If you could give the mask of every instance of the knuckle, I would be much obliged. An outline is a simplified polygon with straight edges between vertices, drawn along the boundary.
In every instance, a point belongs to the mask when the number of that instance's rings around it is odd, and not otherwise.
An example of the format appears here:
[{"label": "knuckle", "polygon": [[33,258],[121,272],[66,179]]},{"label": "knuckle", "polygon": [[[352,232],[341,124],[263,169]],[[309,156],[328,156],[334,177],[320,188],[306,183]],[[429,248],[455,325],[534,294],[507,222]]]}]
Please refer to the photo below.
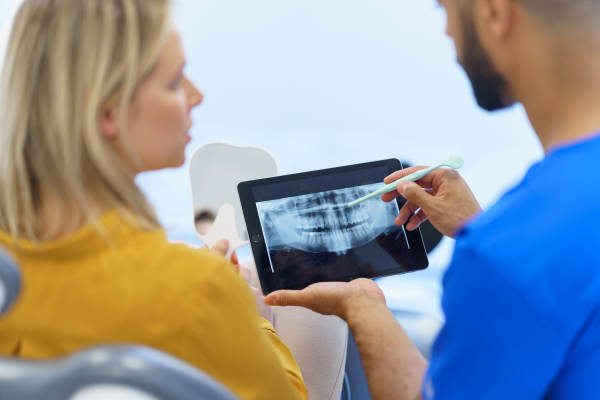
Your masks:
[{"label": "knuckle", "polygon": [[454,179],[459,177],[460,175],[458,171],[457,170],[448,168],[449,169],[443,169],[445,170],[445,174],[449,177]]},{"label": "knuckle", "polygon": [[416,192],[417,186],[416,184],[406,184],[404,188],[404,193],[410,197],[411,197],[415,196]]},{"label": "knuckle", "polygon": [[286,307],[288,305],[288,301],[287,296],[283,295],[281,295],[277,303],[278,303],[278,305],[282,307]]},{"label": "knuckle", "polygon": [[419,222],[422,223],[426,221],[427,221],[428,218],[427,215],[423,212],[422,211],[418,213]]}]

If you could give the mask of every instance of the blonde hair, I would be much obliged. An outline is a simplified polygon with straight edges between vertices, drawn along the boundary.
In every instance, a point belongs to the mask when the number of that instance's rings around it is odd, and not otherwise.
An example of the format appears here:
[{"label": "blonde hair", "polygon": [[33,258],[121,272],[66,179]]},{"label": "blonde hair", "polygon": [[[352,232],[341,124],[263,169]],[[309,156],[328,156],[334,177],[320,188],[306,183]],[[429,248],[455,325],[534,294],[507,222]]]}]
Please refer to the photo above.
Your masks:
[{"label": "blonde hair", "polygon": [[[10,37],[0,83],[0,228],[15,238],[23,238],[36,242],[57,233],[67,213],[90,224],[96,217],[88,205],[94,204],[118,211],[126,220],[146,230],[161,227],[154,211],[141,191],[134,183],[132,173],[109,141],[100,131],[100,119],[109,108],[117,107],[120,120],[124,122],[127,108],[138,86],[154,67],[167,34],[172,6],[170,0],[25,0],[16,15]],[[49,230],[42,235],[41,194],[60,199],[61,203],[51,210],[53,222]]]}]

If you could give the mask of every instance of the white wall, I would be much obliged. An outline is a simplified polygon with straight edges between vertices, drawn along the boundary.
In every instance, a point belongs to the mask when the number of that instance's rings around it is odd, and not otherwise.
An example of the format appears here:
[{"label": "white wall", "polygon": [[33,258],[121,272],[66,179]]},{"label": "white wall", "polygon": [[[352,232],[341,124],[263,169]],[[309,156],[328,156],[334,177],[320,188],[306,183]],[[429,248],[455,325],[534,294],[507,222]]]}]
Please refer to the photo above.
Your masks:
[{"label": "white wall", "polygon": [[[453,44],[444,34],[445,15],[434,0],[252,0],[178,0],[176,16],[181,28],[188,55],[187,73],[205,95],[205,102],[193,112],[194,125],[188,154],[207,141],[224,141],[239,145],[256,145],[264,147],[276,157],[282,174],[395,157],[416,164],[435,164],[453,152],[463,155],[466,164],[461,171],[483,206],[488,207],[509,186],[519,179],[530,164],[542,156],[542,151],[520,107],[494,114],[483,113],[475,105],[467,79],[456,62]],[[158,209],[161,218],[172,235],[192,237],[192,212],[187,170],[186,166],[178,169],[145,174],[139,177],[139,182]],[[452,248],[451,240],[432,259],[432,265],[442,269],[447,264]],[[4,21],[13,0],[1,0],[0,23]]]},{"label": "white wall", "polygon": [[[483,206],[488,206],[542,154],[521,108],[489,115],[479,110],[474,103],[468,81],[456,62],[453,44],[444,34],[445,14],[432,0],[383,0],[366,2],[354,0],[297,0],[292,1],[258,0],[250,2],[243,0],[183,0],[178,3],[177,15],[183,34],[189,59],[187,72],[205,94],[205,103],[194,112],[193,140],[189,150],[211,140],[263,146],[275,155],[282,174],[393,157],[419,164],[434,164],[455,152],[465,157],[464,174]],[[162,211],[168,225],[178,228],[191,213],[182,211],[188,207],[186,169],[145,175],[140,181]]]},{"label": "white wall", "polygon": [[[176,12],[188,53],[188,74],[205,94],[205,103],[194,112],[193,140],[188,152],[209,140],[263,146],[274,154],[283,174],[392,157],[420,164],[434,164],[452,153],[462,154],[465,159],[463,174],[484,206],[488,205],[535,160],[543,155],[521,108],[487,115],[475,106],[467,79],[456,62],[452,43],[444,34],[445,15],[434,0],[377,0],[368,2],[353,0],[254,0],[178,0]],[[186,167],[150,174],[139,179],[170,226],[178,228],[190,225],[182,222],[188,215],[183,209],[189,207]],[[18,0],[0,0],[0,25],[4,22],[9,11]]]}]

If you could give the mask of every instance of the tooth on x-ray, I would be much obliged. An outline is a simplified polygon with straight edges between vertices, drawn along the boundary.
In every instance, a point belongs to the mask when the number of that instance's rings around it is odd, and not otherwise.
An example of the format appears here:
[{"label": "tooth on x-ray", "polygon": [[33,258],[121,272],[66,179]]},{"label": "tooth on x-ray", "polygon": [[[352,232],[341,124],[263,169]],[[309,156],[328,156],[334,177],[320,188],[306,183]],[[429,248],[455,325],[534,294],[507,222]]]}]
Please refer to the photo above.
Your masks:
[{"label": "tooth on x-ray", "polygon": [[384,203],[378,198],[373,198],[349,209],[348,203],[380,188],[381,184],[369,185],[309,194],[257,203],[260,218],[262,222],[265,240],[269,250],[276,250],[286,247],[291,247],[314,253],[325,252],[334,252],[338,254],[344,254],[350,249],[367,243],[394,225],[394,220],[398,213],[397,202]]}]

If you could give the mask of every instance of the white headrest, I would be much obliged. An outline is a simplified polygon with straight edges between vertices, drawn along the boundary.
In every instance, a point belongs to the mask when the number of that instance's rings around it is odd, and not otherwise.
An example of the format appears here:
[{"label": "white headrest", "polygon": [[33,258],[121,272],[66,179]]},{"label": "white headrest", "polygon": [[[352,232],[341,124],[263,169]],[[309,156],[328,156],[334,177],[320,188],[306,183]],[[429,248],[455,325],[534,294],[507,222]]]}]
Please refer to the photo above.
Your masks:
[{"label": "white headrest", "polygon": [[162,400],[137,389],[128,387],[121,385],[114,385],[105,384],[101,385],[93,385],[83,389],[79,390],[71,397],[67,400],[108,400],[106,399],[115,400]]}]

